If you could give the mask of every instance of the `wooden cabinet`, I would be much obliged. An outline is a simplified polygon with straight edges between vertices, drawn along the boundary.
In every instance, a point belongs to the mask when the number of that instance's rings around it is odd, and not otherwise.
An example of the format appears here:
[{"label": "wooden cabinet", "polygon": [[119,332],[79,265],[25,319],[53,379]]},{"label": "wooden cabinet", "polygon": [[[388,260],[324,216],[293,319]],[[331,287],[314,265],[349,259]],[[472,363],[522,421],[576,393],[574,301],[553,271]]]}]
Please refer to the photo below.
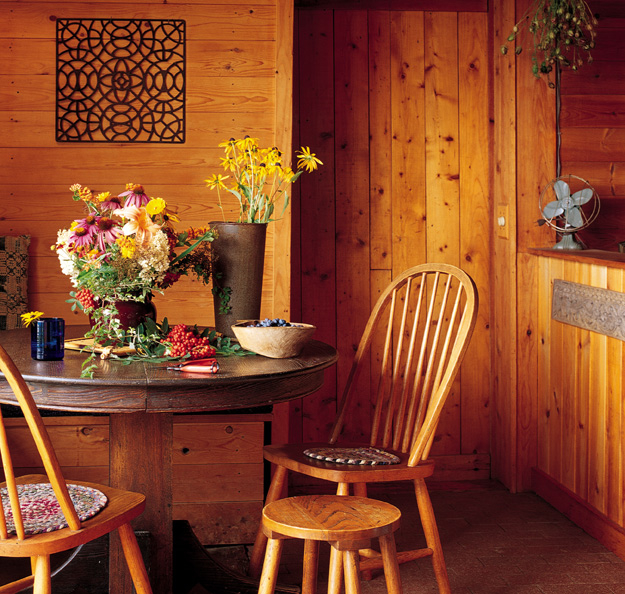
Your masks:
[{"label": "wooden cabinet", "polygon": [[[172,458],[174,478],[173,487],[173,519],[187,519],[204,545],[252,542],[260,519],[264,495],[264,467],[262,451],[265,438],[265,424],[271,420],[271,414],[242,414],[212,415],[178,415],[174,417]],[[84,480],[109,484],[109,422],[107,416],[44,417],[44,421],[67,479]],[[35,447],[23,418],[7,418],[5,421],[16,471],[22,474],[42,471]]]}]

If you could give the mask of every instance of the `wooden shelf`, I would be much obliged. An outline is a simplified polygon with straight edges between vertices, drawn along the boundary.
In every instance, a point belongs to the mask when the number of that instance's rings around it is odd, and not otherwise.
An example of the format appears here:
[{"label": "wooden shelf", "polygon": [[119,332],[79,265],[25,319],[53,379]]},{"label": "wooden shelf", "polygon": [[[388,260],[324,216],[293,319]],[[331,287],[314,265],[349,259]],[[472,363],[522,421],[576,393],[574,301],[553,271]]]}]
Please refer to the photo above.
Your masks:
[{"label": "wooden shelf", "polygon": [[529,253],[539,256],[567,260],[590,264],[596,264],[616,268],[621,268],[625,266],[625,253],[612,252],[601,250],[564,250],[549,248],[529,248]]}]

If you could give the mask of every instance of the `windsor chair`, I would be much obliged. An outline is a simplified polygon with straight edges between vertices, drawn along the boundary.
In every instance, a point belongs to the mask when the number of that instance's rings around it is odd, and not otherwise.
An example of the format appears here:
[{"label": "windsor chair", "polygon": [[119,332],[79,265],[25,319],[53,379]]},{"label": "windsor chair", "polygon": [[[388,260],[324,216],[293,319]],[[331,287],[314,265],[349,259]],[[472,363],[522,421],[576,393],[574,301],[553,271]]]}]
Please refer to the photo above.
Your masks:
[{"label": "windsor chair", "polygon": [[11,460],[11,455],[3,418],[0,410],[0,453],[5,482],[0,485],[1,504],[0,509],[0,557],[30,557],[32,574],[0,587],[0,594],[14,593],[32,585],[34,594],[49,594],[51,590],[50,555],[75,548],[116,530],[120,538],[125,557],[137,594],[148,594],[152,592],[144,562],[130,521],[141,514],[145,506],[144,495],[90,483],[74,481],[66,483],[51,442],[29,388],[15,364],[4,349],[0,345],[0,370],[13,391],[26,421],[46,474],[16,477]]},{"label": "windsor chair", "polygon": [[[470,340],[477,316],[478,294],[472,279],[457,267],[445,264],[425,264],[408,269],[393,280],[380,296],[372,311],[357,349],[339,405],[328,443],[273,445],[264,447],[264,458],[276,466],[266,500],[267,505],[285,495],[288,470],[338,484],[336,495],[349,495],[351,484],[355,495],[367,497],[367,483],[412,480],[426,542],[424,549],[398,552],[399,563],[431,556],[440,594],[449,594],[450,587],[438,530],[425,479],[434,473],[434,464],[429,455],[442,409],[451,390]],[[365,384],[376,388],[371,400],[375,400],[368,442],[358,444],[338,442],[348,419],[358,386],[358,379],[366,368],[370,373]],[[267,540],[260,526],[250,560],[250,576],[259,577]],[[331,554],[329,594],[337,594],[341,585],[341,556]],[[362,572],[369,572],[382,566],[380,554],[370,549],[360,551]],[[377,350],[372,354],[374,343]]]}]

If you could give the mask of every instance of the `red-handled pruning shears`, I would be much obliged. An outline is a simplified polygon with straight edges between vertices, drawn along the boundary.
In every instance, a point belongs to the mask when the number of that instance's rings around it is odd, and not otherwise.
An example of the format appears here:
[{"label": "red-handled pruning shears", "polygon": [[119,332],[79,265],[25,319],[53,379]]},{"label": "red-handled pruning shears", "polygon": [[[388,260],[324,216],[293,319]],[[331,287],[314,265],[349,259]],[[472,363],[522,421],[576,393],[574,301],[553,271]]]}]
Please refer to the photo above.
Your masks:
[{"label": "red-handled pruning shears", "polygon": [[186,361],[173,366],[167,366],[166,369],[186,372],[199,373],[217,373],[219,370],[219,364],[216,359],[212,358],[201,359]]}]

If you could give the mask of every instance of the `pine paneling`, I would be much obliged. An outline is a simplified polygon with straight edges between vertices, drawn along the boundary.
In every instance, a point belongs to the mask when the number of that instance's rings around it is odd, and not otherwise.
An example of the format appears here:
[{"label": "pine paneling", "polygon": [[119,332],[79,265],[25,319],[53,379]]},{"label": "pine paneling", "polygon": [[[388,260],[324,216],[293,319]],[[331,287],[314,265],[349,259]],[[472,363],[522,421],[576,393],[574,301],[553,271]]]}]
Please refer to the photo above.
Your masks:
[{"label": "pine paneling", "polygon": [[588,180],[597,192],[601,200],[601,209],[595,222],[579,236],[589,248],[618,251],[618,243],[625,240],[625,234],[622,229],[625,222],[625,194],[623,170],[625,163],[625,86],[623,82],[625,74],[625,56],[623,50],[625,42],[625,4],[603,0],[595,0],[592,5],[593,12],[598,15],[596,46],[592,53],[594,62],[581,68],[577,73],[565,72],[562,77],[561,140],[562,172],[574,174]]},{"label": "pine paneling", "polygon": [[539,359],[538,469],[565,492],[572,493],[592,509],[624,529],[623,476],[623,462],[625,450],[625,435],[622,428],[622,393],[624,366],[622,341],[562,323],[551,319],[551,299],[553,280],[559,279],[620,292],[625,288],[625,272],[619,267],[543,257],[538,257],[538,272],[539,309],[537,322],[541,345]]},{"label": "pine paneling", "polygon": [[[141,2],[0,2],[0,52],[4,58],[0,64],[0,234],[31,233],[29,283],[30,307],[83,324],[85,318],[73,315],[65,301],[71,288],[49,247],[55,241],[57,232],[82,212],[72,201],[68,188],[75,182],[100,190],[121,191],[127,182],[143,183],[151,196],[160,196],[179,208],[180,226],[199,225],[222,218],[215,193],[205,188],[204,178],[220,170],[219,159],[224,152],[216,146],[225,139],[250,134],[265,144],[277,144],[290,155],[291,114],[292,4],[286,0],[258,0],[251,4],[183,2],[160,4]],[[185,19],[186,23],[186,142],[182,145],[114,143],[55,143],[55,19],[68,17],[79,18]],[[290,228],[283,223],[272,226],[268,235],[262,315],[288,317],[290,271],[288,250],[282,247],[290,242]],[[207,324],[213,323],[211,288],[185,280],[157,300],[158,314],[180,322]],[[234,215],[236,208],[235,200],[226,200],[226,210]],[[276,291],[283,291],[286,296],[276,297]]]},{"label": "pine paneling", "polygon": [[[307,414],[310,398],[302,402],[303,413],[293,408],[291,419],[306,440],[325,439],[328,432],[318,415],[328,422],[372,305],[388,282],[407,267],[428,261],[445,261],[464,267],[476,280],[480,294],[480,320],[467,359],[440,424],[433,450],[439,460],[453,458],[462,461],[447,470],[446,477],[466,476],[466,467],[473,465],[475,476],[487,476],[483,455],[490,453],[490,268],[489,125],[488,18],[486,12],[395,10],[384,3],[364,7],[356,2],[352,6],[299,10],[296,42],[299,76],[296,138],[302,144],[311,145],[329,168],[324,179],[326,165],[315,175],[318,193],[309,193],[304,183],[298,216],[300,263],[302,289],[293,310],[301,309],[302,319],[335,333],[323,335],[336,344],[341,355],[336,382],[327,376],[322,401],[315,403],[316,418]],[[350,420],[349,436],[356,437],[367,419],[364,413],[375,379],[363,374],[360,396],[362,405]],[[333,111],[325,108],[326,102],[333,102]],[[311,114],[310,105],[319,107]],[[374,346],[372,357],[379,356]]]},{"label": "pine paneling", "polygon": [[[197,536],[206,545],[244,543],[253,541],[263,501],[263,464],[264,422],[270,420],[270,415],[190,415],[178,416],[174,419],[172,452],[173,474],[173,519],[189,519]],[[45,417],[44,422],[49,433],[66,478],[109,484],[109,417],[71,416],[67,417]],[[25,474],[43,472],[34,443],[23,418],[5,418],[9,444],[16,469]]]}]

